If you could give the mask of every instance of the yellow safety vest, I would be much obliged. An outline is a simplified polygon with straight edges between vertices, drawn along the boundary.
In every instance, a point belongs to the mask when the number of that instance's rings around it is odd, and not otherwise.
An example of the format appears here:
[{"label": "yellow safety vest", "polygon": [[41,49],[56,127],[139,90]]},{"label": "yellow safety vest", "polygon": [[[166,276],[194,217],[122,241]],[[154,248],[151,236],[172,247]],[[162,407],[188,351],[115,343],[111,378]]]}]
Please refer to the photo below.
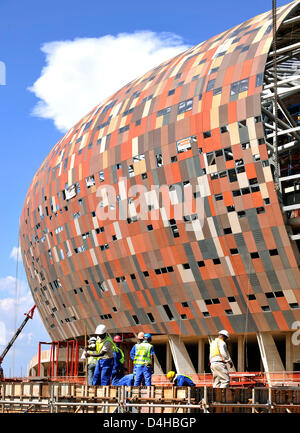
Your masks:
[{"label": "yellow safety vest", "polygon": [[108,336],[102,341],[100,341],[99,338],[97,338],[96,343],[96,348],[95,352],[97,352],[97,355],[88,357],[88,364],[97,364],[97,363],[99,359],[99,355],[103,346],[106,341],[110,341],[112,344],[113,351],[115,352],[118,350],[115,344],[112,339]]},{"label": "yellow safety vest", "polygon": [[117,352],[118,350],[121,354],[121,357],[119,361],[122,365],[124,362],[124,353],[120,347],[117,347]]},{"label": "yellow safety vest", "polygon": [[112,345],[113,352],[117,352],[118,350],[117,346],[115,344],[112,339],[108,336],[104,339],[101,343],[99,339],[97,339],[96,344],[96,350],[100,355],[101,350],[103,346],[106,341],[110,341]]},{"label": "yellow safety vest", "polygon": [[[87,360],[87,364],[90,365],[96,365],[98,360],[98,358],[94,356],[89,356]],[[90,348],[87,348],[91,351],[94,351]]]},{"label": "yellow safety vest", "polygon": [[151,364],[151,357],[150,352],[153,346],[150,344],[146,342],[142,342],[144,343],[139,344],[135,355],[134,364],[137,365],[144,365]]},{"label": "yellow safety vest", "polygon": [[210,361],[213,357],[218,356],[220,356],[222,359],[223,361],[223,358],[221,354],[219,349],[219,345],[218,344],[221,339],[219,338],[215,338],[210,345]]},{"label": "yellow safety vest", "polygon": [[[192,382],[193,381],[192,378],[186,375],[181,375],[181,376],[189,378]],[[173,382],[175,382],[176,378],[177,380],[178,375],[177,373],[174,377]]]}]

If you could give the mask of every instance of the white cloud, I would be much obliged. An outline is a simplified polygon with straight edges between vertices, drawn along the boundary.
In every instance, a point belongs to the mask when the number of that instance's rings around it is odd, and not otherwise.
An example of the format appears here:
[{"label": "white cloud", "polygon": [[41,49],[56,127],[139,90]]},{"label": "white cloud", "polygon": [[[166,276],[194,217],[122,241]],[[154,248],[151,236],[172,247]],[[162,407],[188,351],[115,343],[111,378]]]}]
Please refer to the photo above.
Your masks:
[{"label": "white cloud", "polygon": [[1,321],[0,324],[0,345],[4,345],[6,342],[6,328],[5,323]]},{"label": "white cloud", "polygon": [[57,128],[64,132],[70,128],[94,107],[117,91],[124,85],[156,66],[189,48],[183,41],[180,36],[170,33],[157,33],[149,31],[140,31],[131,34],[121,33],[115,36],[109,35],[97,38],[78,38],[74,40],[50,42],[43,45],[41,49],[46,55],[46,66],[41,70],[41,75],[29,89],[40,99],[33,110],[33,114],[40,117],[53,119]]},{"label": "white cloud", "polygon": [[11,253],[10,254],[10,258],[12,258],[17,261],[18,260],[22,260],[21,253],[21,248],[19,247],[15,247],[15,245],[12,249]]},{"label": "white cloud", "polygon": [[18,297],[24,295],[28,290],[28,284],[24,281],[16,278],[12,276],[8,276],[4,277],[0,277],[0,294],[4,293]]}]

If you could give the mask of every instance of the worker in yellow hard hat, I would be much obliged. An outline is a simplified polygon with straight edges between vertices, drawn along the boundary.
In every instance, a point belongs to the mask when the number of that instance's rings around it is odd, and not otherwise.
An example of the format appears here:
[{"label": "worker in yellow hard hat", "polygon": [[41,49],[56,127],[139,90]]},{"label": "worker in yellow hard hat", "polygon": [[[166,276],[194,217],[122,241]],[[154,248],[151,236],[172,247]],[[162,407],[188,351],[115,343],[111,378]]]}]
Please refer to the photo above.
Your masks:
[{"label": "worker in yellow hard hat", "polygon": [[195,384],[189,376],[176,374],[174,371],[169,371],[167,374],[167,378],[168,378],[170,383],[171,383],[175,386],[195,386]]}]

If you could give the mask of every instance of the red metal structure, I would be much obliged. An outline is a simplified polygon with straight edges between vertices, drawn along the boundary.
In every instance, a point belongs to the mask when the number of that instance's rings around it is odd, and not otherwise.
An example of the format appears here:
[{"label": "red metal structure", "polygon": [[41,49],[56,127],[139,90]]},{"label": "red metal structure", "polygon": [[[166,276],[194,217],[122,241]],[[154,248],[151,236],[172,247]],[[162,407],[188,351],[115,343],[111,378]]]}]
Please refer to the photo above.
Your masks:
[{"label": "red metal structure", "polygon": [[38,359],[38,376],[40,376],[41,368],[40,370],[41,362],[41,348],[43,344],[51,345],[50,350],[48,373],[48,377],[58,377],[58,373],[59,353],[61,347],[66,347],[66,377],[74,377],[78,376],[78,366],[79,356],[78,358],[79,350],[79,344],[78,340],[74,340],[63,341],[43,342],[39,342]]}]

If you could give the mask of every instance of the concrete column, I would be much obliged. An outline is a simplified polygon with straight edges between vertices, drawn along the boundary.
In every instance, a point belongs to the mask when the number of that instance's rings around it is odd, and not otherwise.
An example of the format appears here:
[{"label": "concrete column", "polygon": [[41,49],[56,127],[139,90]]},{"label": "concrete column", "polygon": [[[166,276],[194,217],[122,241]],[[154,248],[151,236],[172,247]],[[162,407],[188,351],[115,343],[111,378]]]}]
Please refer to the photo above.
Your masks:
[{"label": "concrete column", "polygon": [[160,364],[155,354],[154,357],[154,374],[160,375],[164,374]]},{"label": "concrete column", "polygon": [[241,372],[245,371],[245,352],[244,337],[242,336],[238,336],[238,354],[237,369],[240,373]]},{"label": "concrete column", "polygon": [[167,342],[166,345],[166,368],[167,372],[171,370],[172,370],[172,355],[169,342]]},{"label": "concrete column", "polygon": [[198,373],[200,373],[204,372],[204,339],[200,339],[198,342]]},{"label": "concrete column", "polygon": [[179,336],[175,335],[169,335],[169,341],[172,354],[176,369],[178,374],[196,374],[194,367],[183,342]]},{"label": "concrete column", "polygon": [[45,367],[43,363],[41,363],[40,366],[40,375],[41,377],[45,376]]},{"label": "concrete column", "polygon": [[289,371],[293,371],[293,360],[294,356],[293,349],[293,345],[291,339],[292,335],[291,334],[287,334],[286,337],[286,370]]},{"label": "concrete column", "polygon": [[[266,373],[274,372],[285,371],[284,367],[283,365],[272,335],[268,333],[257,333],[257,338],[264,369]],[[268,381],[270,386],[272,386],[271,377],[267,374]]]}]

